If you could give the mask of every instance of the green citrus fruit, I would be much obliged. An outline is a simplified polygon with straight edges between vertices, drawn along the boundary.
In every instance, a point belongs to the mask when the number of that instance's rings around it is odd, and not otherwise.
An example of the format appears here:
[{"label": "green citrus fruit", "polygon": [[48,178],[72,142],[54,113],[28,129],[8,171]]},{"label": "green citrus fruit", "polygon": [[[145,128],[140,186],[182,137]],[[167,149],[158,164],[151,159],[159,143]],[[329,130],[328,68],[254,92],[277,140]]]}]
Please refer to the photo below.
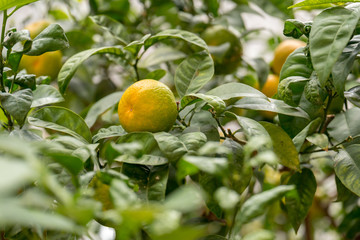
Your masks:
[{"label": "green citrus fruit", "polygon": [[[26,69],[27,73],[34,74],[37,76],[49,76],[53,79],[56,78],[59,71],[62,65],[62,53],[58,50],[59,51],[47,52],[39,56],[33,56],[23,55],[20,64],[20,69]],[[50,22],[46,20],[41,20],[28,25],[24,28],[29,30],[31,39],[33,39],[43,30],[50,25]]]},{"label": "green citrus fruit", "polygon": [[224,27],[220,25],[215,25],[208,28],[203,32],[201,36],[209,47],[212,57],[214,61],[215,69],[215,74],[228,74],[234,72],[239,65],[241,61],[242,53],[242,46],[238,38],[230,31]]},{"label": "green citrus fruit", "polygon": [[118,112],[120,123],[127,132],[144,131],[154,132],[169,131],[175,122],[178,114],[175,98],[171,90],[164,84],[158,81],[150,79],[145,79],[135,83],[126,89],[119,102],[118,107]]},{"label": "green citrus fruit", "polygon": [[289,40],[285,40],[279,44],[276,48],[274,52],[274,56],[272,64],[272,69],[275,74],[279,75],[282,67],[285,62],[287,58],[292,52],[298,48],[306,46],[306,43],[302,41],[295,39],[287,39]]}]

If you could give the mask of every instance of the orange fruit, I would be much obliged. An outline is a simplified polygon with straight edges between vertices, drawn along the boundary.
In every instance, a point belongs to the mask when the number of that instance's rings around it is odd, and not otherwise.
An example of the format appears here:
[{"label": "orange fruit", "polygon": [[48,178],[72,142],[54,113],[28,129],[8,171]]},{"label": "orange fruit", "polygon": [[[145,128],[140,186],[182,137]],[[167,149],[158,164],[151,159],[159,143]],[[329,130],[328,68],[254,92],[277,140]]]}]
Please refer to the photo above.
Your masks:
[{"label": "orange fruit", "polygon": [[[58,72],[59,72],[62,65],[62,53],[58,50],[59,51],[47,52],[38,56],[33,56],[23,55],[23,56],[20,62],[20,69],[26,69],[27,73],[34,74],[38,77],[39,76],[49,76],[53,79],[57,77]],[[33,39],[42,31],[51,24],[46,20],[41,20],[30,24],[25,27],[30,33],[30,37]]]},{"label": "orange fruit", "polygon": [[[279,76],[274,74],[269,74],[267,80],[261,90],[267,97],[271,97],[275,95],[277,92],[279,81]],[[261,115],[267,119],[273,119],[276,115],[278,113],[267,111],[263,111],[262,110]]]},{"label": "orange fruit", "polygon": [[[211,55],[214,61],[215,73],[218,74],[228,74],[234,72],[240,64],[242,55],[242,46],[237,36],[233,33],[224,27],[220,25],[215,25],[208,28],[203,32],[201,36],[208,46],[209,46]],[[216,47],[214,51],[211,47]],[[221,47],[224,47],[224,51],[222,51]]]},{"label": "orange fruit", "polygon": [[120,99],[118,106],[118,112],[120,123],[127,132],[144,131],[152,132],[169,131],[175,122],[178,114],[177,105],[172,91],[164,84],[158,81],[150,79],[146,79],[137,82],[128,87]]},{"label": "orange fruit", "polygon": [[274,96],[277,91],[279,82],[279,76],[274,74],[269,74],[267,79],[264,85],[261,90],[267,97],[271,97]]},{"label": "orange fruit", "polygon": [[279,75],[282,67],[285,62],[287,58],[292,52],[298,48],[307,46],[306,45],[306,43],[302,41],[295,39],[289,39],[282,41],[276,48],[274,52],[274,56],[272,64],[272,69],[275,74]]}]

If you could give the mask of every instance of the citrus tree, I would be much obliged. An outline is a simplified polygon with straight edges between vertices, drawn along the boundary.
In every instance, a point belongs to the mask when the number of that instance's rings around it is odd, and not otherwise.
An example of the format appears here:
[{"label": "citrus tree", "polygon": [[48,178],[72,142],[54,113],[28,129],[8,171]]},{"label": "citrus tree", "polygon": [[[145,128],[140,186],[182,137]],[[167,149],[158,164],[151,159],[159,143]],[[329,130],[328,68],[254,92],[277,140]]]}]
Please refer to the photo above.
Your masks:
[{"label": "citrus tree", "polygon": [[[30,29],[8,28],[8,20],[20,10],[33,5],[34,0],[0,0],[2,15],[0,70],[0,120],[2,128],[0,138],[0,239],[104,239],[102,232],[106,229],[118,239],[314,239],[324,235],[342,239],[353,239],[360,235],[359,223],[360,170],[359,166],[360,102],[358,54],[360,50],[359,26],[360,5],[352,1],[306,0],[293,5],[293,1],[227,1],[230,11],[219,1],[141,1],[135,7],[133,1],[119,0],[91,0],[85,3],[90,11],[80,14],[80,1],[66,1],[61,9],[55,9],[59,1],[44,1],[55,23],[47,24],[34,34]],[[252,58],[245,55],[246,43],[264,35],[264,29],[247,29],[243,16],[247,14],[262,15],[254,5],[262,6],[267,13],[284,21],[283,36],[272,35],[264,41],[274,53],[271,61],[261,57]],[[65,57],[60,64],[52,64],[48,59],[44,64],[46,70],[54,70],[57,74],[32,72],[31,68],[21,67],[25,60],[43,56],[54,52]],[[312,21],[302,22],[294,17],[297,8],[318,9]],[[66,31],[57,22],[65,22]]]}]

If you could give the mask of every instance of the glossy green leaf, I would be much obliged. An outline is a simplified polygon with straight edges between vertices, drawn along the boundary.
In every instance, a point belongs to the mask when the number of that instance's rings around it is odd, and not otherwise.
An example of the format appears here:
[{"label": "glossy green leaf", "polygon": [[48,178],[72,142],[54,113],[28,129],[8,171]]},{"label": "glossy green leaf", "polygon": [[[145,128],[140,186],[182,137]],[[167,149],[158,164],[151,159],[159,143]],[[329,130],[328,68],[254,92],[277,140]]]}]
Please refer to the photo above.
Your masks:
[{"label": "glossy green leaf", "polygon": [[34,2],[39,1],[37,0],[0,0],[0,11],[3,11],[10,8],[15,7],[20,7],[20,6],[28,4]]},{"label": "glossy green leaf", "polygon": [[27,52],[24,54],[32,56],[37,56],[47,52],[59,50],[69,47],[69,43],[64,31],[60,25],[55,23],[50,25],[46,28],[34,38],[31,47],[31,49]]},{"label": "glossy green leaf", "polygon": [[7,80],[9,81],[5,81],[5,85],[7,85],[10,89],[13,79],[14,81],[14,85],[15,83],[23,88],[30,88],[31,90],[35,90],[36,88],[36,76],[33,74],[20,74],[16,77],[15,81],[14,79],[14,76],[10,77]]},{"label": "glossy green leaf", "polygon": [[327,149],[329,145],[329,141],[328,137],[325,134],[315,133],[306,138],[306,140],[315,145],[323,149]]},{"label": "glossy green leaf", "polygon": [[214,64],[212,59],[209,53],[204,52],[200,52],[186,58],[178,67],[176,70],[174,80],[176,89],[180,97],[188,94],[195,93],[201,89],[214,75]]},{"label": "glossy green leaf", "polygon": [[197,150],[207,142],[207,139],[205,134],[201,132],[189,132],[191,133],[186,133],[180,136],[179,139],[183,142],[187,149],[189,154],[196,153]]},{"label": "glossy green leaf", "polygon": [[94,16],[90,16],[90,18],[94,23],[98,25],[103,29],[108,32],[121,43],[124,45],[127,45],[128,36],[127,35],[125,27],[118,21],[114,19],[109,16],[103,15],[96,15]]},{"label": "glossy green leaf", "polygon": [[89,110],[84,120],[88,126],[90,128],[94,125],[98,117],[110,108],[119,102],[123,93],[124,92],[115,92],[111,94],[110,94],[103,98],[97,101]]},{"label": "glossy green leaf", "polygon": [[165,196],[167,181],[168,181],[169,167],[167,164],[156,166],[143,166],[132,164],[125,164],[122,166],[121,173],[122,173],[129,177],[132,182],[138,186],[139,190],[136,192],[141,199],[149,201],[153,200],[160,201],[164,200]]},{"label": "glossy green leaf", "polygon": [[284,79],[294,76],[298,76],[306,78],[310,77],[313,71],[309,66],[308,60],[307,57],[304,52],[306,48],[298,48],[288,56],[281,70],[280,75],[280,82]]},{"label": "glossy green leaf", "polygon": [[151,72],[146,75],[145,79],[150,79],[159,80],[163,78],[166,74],[167,72],[165,70],[161,69],[156,69],[158,70],[155,70]]},{"label": "glossy green leaf", "polygon": [[278,126],[268,122],[261,122],[261,124],[267,131],[272,139],[274,151],[276,155],[277,155],[279,159],[279,163],[291,169],[298,171],[300,171],[300,163],[298,153],[294,144],[289,136],[283,129]]},{"label": "glossy green leaf", "polygon": [[35,126],[42,127],[46,128],[65,133],[78,138],[86,142],[91,143],[92,135],[88,127],[85,122],[80,116],[68,109],[61,107],[45,107],[41,109],[32,113],[28,118],[29,123]]},{"label": "glossy green leaf", "polygon": [[334,66],[332,70],[332,75],[333,83],[337,93],[342,97],[344,96],[345,82],[346,81],[349,74],[352,69],[357,55],[360,51],[360,36],[356,35],[350,41],[345,48],[337,61]]},{"label": "glossy green leaf", "polygon": [[99,129],[99,130],[96,135],[93,136],[93,141],[94,143],[98,142],[103,139],[109,138],[122,136],[126,134],[127,134],[125,130],[119,125],[117,126],[111,126],[107,128],[103,128]]},{"label": "glossy green leaf", "polygon": [[64,94],[70,81],[74,75],[79,66],[86,60],[90,57],[96,54],[106,54],[106,53],[110,54],[119,55],[119,56],[123,55],[123,51],[121,47],[117,46],[113,46],[111,47],[104,47],[93,49],[86,50],[82,52],[76,54],[71,57],[65,62],[60,70],[58,77],[58,81],[59,89],[62,94]]},{"label": "glossy green leaf", "polygon": [[160,149],[170,161],[176,161],[186,153],[187,153],[187,149],[185,145],[180,139],[173,135],[169,133],[163,132],[159,132],[154,134],[155,139],[158,143]]},{"label": "glossy green leaf", "polygon": [[289,185],[294,185],[296,188],[295,192],[294,190],[285,195],[285,206],[287,210],[288,216],[293,227],[296,233],[300,226],[306,217],[311,206],[314,198],[317,186],[316,180],[313,173],[310,169],[304,168],[301,173],[298,172],[291,176],[288,182]]},{"label": "glossy green leaf", "polygon": [[269,111],[291,116],[299,117],[307,119],[309,119],[308,115],[305,111],[298,107],[294,107],[287,104],[284,101],[276,99],[268,98],[270,99],[256,98],[250,98],[246,97],[241,99],[234,104],[234,107],[254,110]]},{"label": "glossy green leaf", "polygon": [[270,137],[269,133],[266,130],[260,123],[252,119],[245,117],[238,116],[234,114],[226,112],[227,116],[234,117],[235,115],[237,121],[241,127],[247,139],[249,139],[254,136],[261,136]]},{"label": "glossy green leaf", "polygon": [[80,158],[73,155],[57,152],[54,152],[46,154],[51,157],[52,160],[58,163],[66,169],[72,174],[76,176],[77,175],[83,170],[83,162]]},{"label": "glossy green leaf", "polygon": [[125,45],[124,50],[126,50],[130,52],[135,56],[136,56],[144,45],[145,41],[149,38],[150,38],[151,34],[148,34],[144,36],[139,40],[136,40],[130,43],[126,46]]},{"label": "glossy green leaf", "polygon": [[317,72],[321,86],[325,86],[334,65],[340,56],[350,39],[360,18],[360,10],[358,9],[351,10],[341,7],[336,7],[325,10],[315,17],[309,37],[311,57],[312,63],[316,72]]},{"label": "glossy green leaf", "polygon": [[300,150],[302,146],[305,141],[306,137],[312,133],[320,126],[321,122],[321,118],[317,118],[309,123],[302,131],[295,136],[292,140],[298,152],[300,152]]},{"label": "glossy green leaf", "polygon": [[33,98],[33,94],[31,90],[32,89],[24,89],[22,90],[17,91],[14,93],[0,93],[0,99],[2,107],[11,114],[11,115],[20,125],[24,125],[23,124],[27,115],[30,110],[30,107],[32,103]]},{"label": "glossy green leaf", "polygon": [[217,96],[221,98],[223,100],[227,100],[232,98],[247,97],[253,97],[266,98],[266,97],[263,93],[256,89],[248,85],[241,83],[226,83],[214,88],[206,93],[207,94]]},{"label": "glossy green leaf", "polygon": [[314,7],[321,5],[329,3],[331,4],[338,3],[358,2],[360,1],[358,0],[305,0],[300,2],[299,2],[291,6],[290,7],[290,8],[305,7],[309,7],[316,6]]},{"label": "glossy green leaf", "polygon": [[203,39],[202,39],[197,35],[191,32],[186,31],[177,29],[169,29],[158,33],[145,41],[145,49],[149,48],[149,47],[158,42],[163,40],[174,39],[180,39],[201,48],[202,49],[207,50],[207,45]]},{"label": "glossy green leaf", "polygon": [[353,108],[343,113],[337,114],[336,116],[331,122],[328,126],[328,132],[330,136],[340,143],[350,137],[356,137],[360,135],[360,122],[358,121],[360,112],[360,108]]},{"label": "glossy green leaf", "polygon": [[266,207],[270,206],[274,202],[281,199],[286,193],[295,189],[295,186],[287,185],[282,185],[274,188],[254,195],[247,199],[245,203],[241,206],[240,210],[237,212],[233,229],[231,236],[233,238],[239,234],[242,225],[249,222],[255,218],[263,214]]},{"label": "glossy green leaf", "polygon": [[39,85],[33,92],[33,100],[30,108],[34,108],[51,104],[63,102],[64,100],[63,96],[60,93],[56,88],[50,85]]},{"label": "glossy green leaf", "polygon": [[358,107],[360,107],[360,85],[356,86],[343,93],[346,99],[350,101],[353,104]]},{"label": "glossy green leaf", "polygon": [[345,186],[354,193],[359,196],[360,196],[360,144],[354,144],[349,146],[344,149],[339,150],[335,157],[334,162],[334,168],[336,175]]},{"label": "glossy green leaf", "polygon": [[122,154],[115,159],[115,161],[123,163],[133,164],[137,164],[151,166],[157,166],[166,164],[169,162],[167,158],[160,156],[159,156],[144,154],[142,156],[138,157],[131,155],[126,154]]},{"label": "glossy green leaf", "polygon": [[176,60],[182,59],[186,57],[186,54],[174,48],[167,46],[160,46],[150,52],[152,53],[147,55],[146,55],[141,58],[138,63],[138,67],[141,68],[147,68],[149,67],[158,65],[162,63],[170,62]]},{"label": "glossy green leaf", "polygon": [[220,98],[216,96],[199,93],[195,94],[188,94],[184,96],[181,100],[181,108],[185,108],[185,107],[194,103],[201,99],[202,100],[204,101],[214,109],[217,114],[221,114],[225,110],[226,106],[225,102]]}]

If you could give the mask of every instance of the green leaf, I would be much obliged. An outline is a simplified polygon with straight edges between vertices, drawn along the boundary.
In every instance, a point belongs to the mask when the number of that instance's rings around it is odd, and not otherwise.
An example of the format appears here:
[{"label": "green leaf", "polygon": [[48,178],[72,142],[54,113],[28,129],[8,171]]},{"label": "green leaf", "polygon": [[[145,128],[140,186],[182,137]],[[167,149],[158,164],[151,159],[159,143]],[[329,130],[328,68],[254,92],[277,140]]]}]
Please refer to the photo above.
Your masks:
[{"label": "green leaf", "polygon": [[23,30],[15,32],[11,30],[9,30],[5,36],[3,45],[8,49],[8,53],[10,49],[12,53],[23,53],[29,51],[32,45],[32,39],[31,39],[28,31],[27,30]]},{"label": "green leaf", "polygon": [[42,127],[50,129],[68,134],[88,143],[91,143],[92,137],[90,130],[83,119],[78,115],[70,110],[62,107],[45,107],[41,109],[32,113],[28,118],[29,123],[35,126]]},{"label": "green leaf", "polygon": [[234,208],[238,203],[240,200],[240,195],[235,191],[226,187],[221,187],[217,189],[214,196],[215,196],[215,198],[221,207],[221,208],[230,210]]},{"label": "green leaf", "polygon": [[146,49],[153,45],[154,44],[160,41],[170,39],[179,39],[183,40],[200,48],[206,50],[208,49],[207,45],[203,39],[202,39],[197,35],[193,33],[187,31],[176,29],[170,29],[157,33],[156,35],[152,36],[146,40],[144,45]]},{"label": "green leaf", "polygon": [[125,164],[122,166],[121,173],[122,173],[129,177],[132,182],[138,186],[139,190],[136,192],[141,199],[149,201],[153,200],[156,201],[162,201],[165,199],[165,195],[168,178],[169,170],[169,165],[167,164],[156,166],[143,166],[132,164]]},{"label": "green leaf", "polygon": [[138,65],[139,68],[147,68],[153,66],[159,65],[162,63],[170,62],[175,60],[182,59],[186,57],[186,54],[174,48],[167,46],[160,46],[155,49],[149,54],[145,56],[144,56],[139,60]]},{"label": "green leaf", "polygon": [[228,167],[228,163],[226,158],[216,157],[191,156],[187,155],[183,157],[181,161],[184,161],[191,164],[195,166],[200,170],[207,173],[211,174],[220,175],[224,173]]},{"label": "green leaf", "polygon": [[79,157],[72,155],[64,153],[58,152],[50,152],[46,154],[51,157],[52,160],[58,163],[70,172],[71,174],[75,176],[79,174],[83,169],[83,162]]},{"label": "green leaf", "polygon": [[195,152],[208,141],[205,134],[201,132],[189,132],[191,133],[186,133],[180,136],[179,139],[183,142],[187,149],[189,154],[197,153]]},{"label": "green leaf", "polygon": [[146,75],[145,79],[150,79],[159,80],[165,76],[167,72],[165,70],[161,69],[156,69],[158,70],[155,70],[151,72]]},{"label": "green leaf", "polygon": [[21,205],[17,202],[11,201],[6,201],[2,200],[4,201],[0,201],[0,213],[1,211],[0,220],[0,225],[9,227],[17,225],[25,227],[32,228],[35,226],[38,226],[44,229],[62,231],[78,234],[81,234],[82,228],[78,226],[73,222],[69,219],[59,214],[52,212],[47,212],[44,210],[40,210],[33,208],[29,208]]},{"label": "green leaf", "polygon": [[38,174],[33,167],[29,163],[22,160],[10,157],[2,156],[0,158],[0,197],[10,193],[16,193],[19,189],[25,185],[32,183],[38,176]]},{"label": "green leaf", "polygon": [[292,140],[298,152],[300,152],[300,150],[307,136],[312,133],[320,126],[321,122],[321,118],[317,118],[309,123],[302,131],[295,136]]},{"label": "green leaf", "polygon": [[27,115],[30,110],[30,107],[32,103],[33,98],[33,94],[31,90],[32,89],[23,89],[11,94],[9,93],[0,93],[0,99],[2,107],[9,112],[14,119],[22,126],[24,122]]},{"label": "green leaf", "polygon": [[360,109],[358,108],[352,108],[344,112],[336,115],[336,116],[331,122],[328,126],[328,132],[330,136],[340,143],[350,137],[354,138],[360,135],[360,122],[358,121],[358,117],[360,113]]},{"label": "green leaf", "polygon": [[20,6],[28,4],[34,2],[39,1],[37,0],[0,0],[0,11],[3,11],[10,8],[15,7],[20,7]]},{"label": "green leaf", "polygon": [[144,36],[139,40],[136,40],[130,43],[126,46],[125,45],[124,50],[126,50],[133,54],[135,56],[137,55],[143,46],[145,42],[149,37],[150,39],[151,34],[148,34]]},{"label": "green leaf", "polygon": [[296,190],[292,191],[285,195],[285,206],[291,223],[296,233],[297,232],[301,224],[304,220],[307,215],[310,208],[316,191],[317,185],[315,177],[313,173],[310,169],[304,168],[301,173],[298,172],[291,176],[291,177],[287,184],[296,186]]},{"label": "green leaf", "polygon": [[202,100],[204,101],[214,109],[217,114],[221,114],[225,110],[226,106],[225,102],[220,98],[216,96],[199,93],[197,94],[188,94],[184,96],[181,100],[181,107],[182,109],[196,102],[201,99]]},{"label": "green leaf", "polygon": [[206,93],[206,94],[220,97],[223,100],[228,100],[232,98],[247,97],[253,97],[266,98],[266,97],[263,93],[252,87],[248,85],[241,83],[226,83],[214,88]]},{"label": "green leaf", "polygon": [[96,135],[94,135],[92,140],[93,140],[94,143],[98,142],[103,139],[115,137],[122,136],[126,134],[127,134],[125,130],[119,125],[120,126],[111,126],[108,128],[102,128],[98,131]]},{"label": "green leaf", "polygon": [[306,138],[306,140],[315,145],[323,149],[327,149],[329,144],[329,140],[326,134],[314,133]]},{"label": "green leaf", "polygon": [[117,46],[114,46],[110,47],[104,47],[86,50],[82,52],[76,54],[69,58],[63,65],[59,73],[58,77],[58,81],[59,89],[62,94],[64,94],[69,83],[79,66],[86,60],[90,57],[96,54],[105,54],[107,53],[121,56],[122,54],[123,56],[123,51],[121,47]]},{"label": "green leaf", "polygon": [[142,156],[138,157],[131,155],[125,154],[121,154],[123,155],[119,155],[115,160],[115,161],[123,163],[131,164],[135,164],[151,166],[158,166],[166,164],[169,162],[167,158],[160,156],[144,154]]},{"label": "green leaf", "polygon": [[160,149],[170,161],[176,161],[182,157],[186,152],[187,154],[187,149],[185,145],[180,139],[173,135],[169,133],[163,132],[159,132],[157,133],[153,133],[155,138],[158,143]]},{"label": "green leaf", "polygon": [[271,16],[275,16],[285,20],[285,19],[294,18],[294,15],[292,10],[287,8],[294,2],[291,0],[253,0],[254,3],[258,5],[261,9]]},{"label": "green leaf", "polygon": [[232,239],[239,234],[242,225],[249,222],[255,218],[263,214],[266,207],[270,206],[271,204],[280,199],[287,193],[295,189],[295,186],[286,185],[282,185],[274,188],[270,190],[265,191],[252,196],[242,205],[240,209],[237,213],[235,219],[233,230],[231,234]]},{"label": "green leaf", "polygon": [[332,4],[341,3],[358,2],[360,1],[358,0],[304,0],[304,1],[297,3],[291,6],[290,7],[290,8],[305,7],[317,6],[329,3]]},{"label": "green leaf", "polygon": [[124,45],[127,45],[127,41],[128,39],[125,27],[118,21],[108,16],[104,15],[98,15],[94,16],[89,17],[94,23],[98,25],[103,29],[108,32],[120,42]]},{"label": "green leaf", "polygon": [[39,85],[33,92],[33,100],[30,108],[34,108],[51,104],[63,102],[65,100],[64,99],[58,90],[54,87],[50,85]]},{"label": "green leaf", "polygon": [[344,149],[339,150],[335,157],[334,162],[334,168],[336,175],[347,188],[360,197],[360,157],[359,159],[360,153],[360,144],[354,144],[349,146]]},{"label": "green leaf", "polygon": [[281,70],[280,75],[280,82],[284,79],[288,78],[289,77],[298,76],[306,78],[310,78],[311,75],[313,71],[309,66],[308,59],[304,52],[305,48],[302,47],[297,49],[289,55],[284,64]]},{"label": "green leaf", "polygon": [[204,206],[205,195],[201,188],[193,184],[189,184],[180,187],[170,194],[166,199],[163,205],[165,208],[185,213],[190,213],[199,209]]},{"label": "green leaf", "polygon": [[341,96],[339,97],[344,97],[345,82],[346,81],[349,74],[353,67],[353,65],[357,55],[360,51],[360,36],[356,35],[350,41],[345,48],[337,61],[334,66],[332,70],[332,75],[333,83],[337,93]]},{"label": "green leaf", "polygon": [[[36,75],[32,74],[19,74],[14,81],[14,83],[24,88],[30,88],[31,90],[35,90],[36,88]],[[13,80],[15,76],[11,76],[13,77],[9,77],[5,83],[10,89]]]},{"label": "green leaf", "polygon": [[353,104],[358,107],[360,107],[360,85],[356,86],[343,93],[346,99],[350,101]]},{"label": "green leaf", "polygon": [[174,80],[176,89],[180,97],[188,94],[195,93],[201,89],[214,75],[214,64],[212,59],[209,53],[203,52],[199,52],[188,57],[180,64],[176,70]]},{"label": "green leaf", "polygon": [[111,94],[110,94],[103,98],[99,100],[93,105],[92,105],[87,114],[84,120],[90,129],[93,125],[94,125],[98,117],[106,111],[113,106],[118,103],[123,93],[124,92],[115,92]]},{"label": "green leaf", "polygon": [[257,98],[253,98],[245,97],[236,102],[233,107],[248,109],[266,111],[274,112],[290,116],[300,117],[302,118],[309,119],[308,115],[305,111],[298,107],[294,107],[287,104],[284,101],[276,99],[268,98],[269,99]]},{"label": "green leaf", "polygon": [[245,135],[247,139],[249,139],[254,136],[264,136],[270,138],[270,136],[269,134],[263,126],[258,122],[252,119],[245,117],[238,116],[234,114],[227,112],[226,111],[226,115],[232,117],[234,117],[235,115],[236,120],[239,124],[244,132]]},{"label": "green leaf", "polygon": [[59,24],[51,24],[46,28],[39,34],[34,38],[31,47],[31,49],[27,52],[24,54],[32,56],[37,56],[47,52],[59,50],[69,47],[69,43],[64,31]]},{"label": "green leaf", "polygon": [[261,124],[267,131],[272,139],[274,151],[276,155],[277,155],[279,159],[279,163],[291,169],[298,171],[300,171],[300,163],[298,153],[294,144],[289,136],[283,129],[278,126],[268,122],[261,122]]},{"label": "green leaf", "polygon": [[359,9],[350,10],[342,7],[336,7],[325,10],[315,17],[310,34],[309,40],[310,44],[311,59],[315,70],[317,72],[321,86],[325,86],[334,65],[340,56],[343,50],[349,41],[358,22],[360,17],[360,13]]}]

